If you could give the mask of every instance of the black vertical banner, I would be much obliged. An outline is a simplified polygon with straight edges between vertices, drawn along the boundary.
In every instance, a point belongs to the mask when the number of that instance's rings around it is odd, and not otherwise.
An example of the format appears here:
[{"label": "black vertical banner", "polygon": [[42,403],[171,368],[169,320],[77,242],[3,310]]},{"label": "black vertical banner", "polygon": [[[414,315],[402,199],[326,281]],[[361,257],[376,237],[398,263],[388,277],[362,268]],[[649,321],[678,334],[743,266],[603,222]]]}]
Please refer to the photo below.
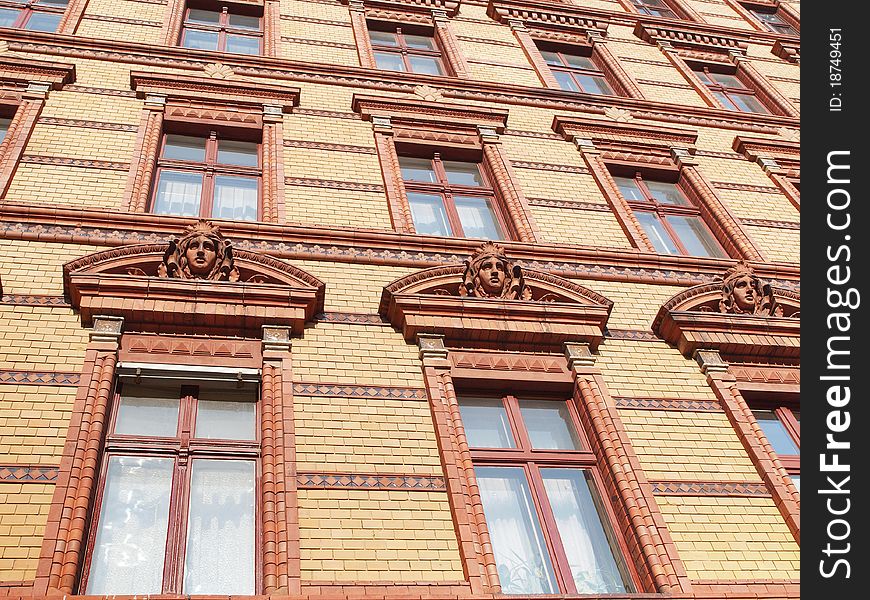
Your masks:
[{"label": "black vertical banner", "polygon": [[868,98],[864,83],[867,76],[868,34],[858,13],[866,4],[838,0],[825,2],[804,2],[801,7],[801,141],[802,279],[801,506],[802,598],[849,599],[866,597],[870,539],[867,533],[870,422],[867,415],[870,350],[866,333],[866,314],[870,299],[867,282],[870,277],[870,220],[865,209],[870,171],[866,149]]}]

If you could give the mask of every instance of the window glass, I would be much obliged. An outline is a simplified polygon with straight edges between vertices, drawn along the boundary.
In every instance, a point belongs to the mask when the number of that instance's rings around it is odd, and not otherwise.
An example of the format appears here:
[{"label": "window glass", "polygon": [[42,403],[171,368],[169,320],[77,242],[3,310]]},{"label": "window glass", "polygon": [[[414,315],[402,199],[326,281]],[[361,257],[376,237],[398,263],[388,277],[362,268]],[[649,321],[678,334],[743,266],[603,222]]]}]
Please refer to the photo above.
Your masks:
[{"label": "window glass", "polygon": [[179,414],[179,387],[157,387],[125,382],[122,387],[121,396],[114,430],[116,434],[146,436],[173,437],[177,434]]},{"label": "window glass", "polygon": [[683,206],[692,206],[677,185],[673,183],[654,181],[644,181],[651,194],[659,203]]},{"label": "window glass", "polygon": [[559,591],[524,471],[521,467],[491,467],[477,466],[475,470],[503,594],[553,594]]},{"label": "window glass", "polygon": [[570,73],[562,71],[554,71],[553,75],[559,84],[560,88],[566,91],[573,91],[577,92],[581,91],[580,87],[576,83]]},{"label": "window glass", "polygon": [[476,448],[514,448],[515,446],[506,411],[501,399],[461,399],[459,403],[462,420],[469,446]]},{"label": "window glass", "polygon": [[403,61],[401,55],[397,54],[382,52],[375,52],[376,65],[378,69],[396,71],[405,71],[405,66]]},{"label": "window glass", "polygon": [[520,400],[520,408],[523,420],[533,448],[538,449],[581,450],[581,444],[574,427],[566,403],[542,400]]},{"label": "window glass", "polygon": [[151,458],[112,455],[109,459],[98,527],[88,581],[87,595],[126,595],[161,594],[163,571],[168,525],[170,498],[174,460],[170,458]]},{"label": "window glass", "polygon": [[258,144],[252,142],[248,142],[225,140],[221,140],[218,145],[217,162],[221,164],[255,167],[258,167]]},{"label": "window glass", "polygon": [[716,242],[712,235],[699,217],[677,216],[668,216],[667,220],[689,255],[696,256],[708,256],[722,258],[727,258],[727,255]]},{"label": "window glass", "polygon": [[419,56],[409,55],[408,59],[412,72],[421,74],[440,75],[443,73],[439,60],[433,57],[425,56]]},{"label": "window glass", "polygon": [[187,29],[184,34],[183,47],[194,49],[211,50],[218,50],[218,33],[216,32]]},{"label": "window glass", "polygon": [[741,89],[746,87],[743,84],[735,75],[712,72],[710,72],[709,75],[711,79],[724,87]]},{"label": "window glass", "polygon": [[454,202],[465,237],[479,239],[499,240],[503,238],[502,232],[495,217],[491,199],[485,198],[455,196]]},{"label": "window glass", "polygon": [[216,11],[203,10],[199,9],[189,9],[186,21],[190,23],[212,25],[218,25],[220,21],[220,13]]},{"label": "window glass", "polygon": [[753,413],[766,438],[767,438],[775,452],[780,455],[800,455],[799,449],[783,424],[772,410],[752,410]]},{"label": "window glass", "polygon": [[162,170],[159,176],[153,211],[157,214],[168,214],[184,216],[198,216],[200,212],[200,204],[203,178],[201,174],[180,171]]},{"label": "window glass", "polygon": [[442,198],[438,195],[408,192],[408,197],[415,229],[419,233],[425,235],[450,236],[452,232]]},{"label": "window glass", "polygon": [[258,17],[252,16],[233,14],[228,14],[228,23],[230,27],[242,29],[246,29],[258,31],[260,28],[260,20]]},{"label": "window glass", "polygon": [[10,27],[14,25],[20,13],[20,10],[14,9],[4,8],[0,8],[0,27]]},{"label": "window glass", "polygon": [[435,183],[437,180],[431,160],[429,159],[400,156],[399,160],[402,176],[405,181],[418,181]]},{"label": "window glass", "polygon": [[800,475],[790,475],[791,479],[798,491],[799,492],[801,491],[800,484]]},{"label": "window glass", "polygon": [[613,177],[621,194],[626,200],[633,201],[645,201],[647,200],[645,196],[642,192],[634,178],[620,177]]},{"label": "window glass", "polygon": [[765,106],[753,95],[745,94],[731,94],[730,97],[732,101],[741,111],[762,114],[769,114],[769,112]]},{"label": "window glass", "polygon": [[588,473],[581,469],[542,469],[541,474],[574,581],[578,594],[606,594],[627,593],[626,587],[618,567],[590,489]]},{"label": "window glass", "polygon": [[433,39],[429,37],[425,36],[404,34],[405,43],[409,48],[429,50],[436,50]]},{"label": "window glass", "polygon": [[55,32],[62,18],[62,14],[52,13],[44,13],[40,12],[31,14],[24,27],[25,30],[44,32]]},{"label": "window glass", "polygon": [[584,69],[593,70],[597,70],[597,68],[593,62],[589,57],[577,55],[567,54],[563,53],[564,59],[568,66]]},{"label": "window glass", "polygon": [[585,92],[602,95],[613,95],[613,90],[603,77],[586,75],[577,73],[573,76],[577,79]]},{"label": "window glass", "polygon": [[547,64],[551,66],[564,66],[562,61],[557,53],[545,50],[540,50],[541,54]]},{"label": "window glass", "polygon": [[397,47],[398,43],[397,38],[395,33],[375,30],[370,30],[369,32],[370,40],[373,45],[392,46]]},{"label": "window glass", "polygon": [[215,218],[253,221],[257,220],[258,198],[258,180],[250,177],[216,176],[214,180],[214,200],[212,214]]},{"label": "window glass", "polygon": [[664,254],[680,254],[679,250],[667,232],[659,218],[656,214],[650,212],[634,211],[635,215],[653,245],[656,252]]},{"label": "window glass", "polygon": [[197,411],[194,433],[195,438],[238,440],[256,440],[256,396],[248,392],[243,392],[232,390],[210,390],[201,388]]},{"label": "window glass", "polygon": [[0,143],[5,139],[9,126],[11,123],[11,119],[7,118],[0,118]]},{"label": "window glass", "polygon": [[166,136],[166,142],[163,151],[163,157],[168,159],[201,162],[205,161],[206,151],[206,140],[203,138],[170,134]]},{"label": "window glass", "polygon": [[260,43],[258,38],[254,37],[231,34],[227,34],[226,39],[226,52],[231,53],[251,55],[256,55],[260,54]]},{"label": "window glass", "polygon": [[449,183],[458,185],[475,186],[480,186],[484,184],[480,169],[476,163],[472,163],[455,161],[443,161],[443,163]]},{"label": "window glass", "polygon": [[255,465],[253,461],[196,459],[192,461],[187,542],[185,555],[184,594],[250,595],[255,593]]}]

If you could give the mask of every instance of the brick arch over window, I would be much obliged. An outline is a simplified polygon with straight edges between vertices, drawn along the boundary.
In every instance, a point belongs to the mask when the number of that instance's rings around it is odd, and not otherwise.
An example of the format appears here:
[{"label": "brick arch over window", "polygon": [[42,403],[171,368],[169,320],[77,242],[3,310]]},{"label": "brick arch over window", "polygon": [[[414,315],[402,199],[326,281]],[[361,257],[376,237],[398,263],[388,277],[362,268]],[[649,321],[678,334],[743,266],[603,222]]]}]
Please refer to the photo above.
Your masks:
[{"label": "brick arch over window", "polygon": [[[457,289],[464,280],[465,266],[455,265],[424,270],[397,280],[384,288],[379,313],[419,345],[425,383],[435,427],[465,573],[474,594],[503,592],[497,561],[497,552],[485,516],[481,490],[474,467],[480,453],[470,444],[459,408],[463,395],[511,390],[510,394],[548,396],[552,406],[565,406],[575,415],[584,437],[585,468],[594,476],[602,504],[599,516],[605,529],[613,530],[612,548],[617,560],[625,560],[628,586],[639,592],[678,593],[690,590],[690,584],[625,431],[612,408],[613,401],[595,364],[593,349],[600,343],[612,304],[607,298],[565,279],[523,268],[524,283],[530,288],[525,300],[460,296]],[[573,593],[569,576],[558,585],[562,592]]]},{"label": "brick arch over window", "polygon": [[169,244],[148,244],[121,247],[88,255],[64,265],[65,292],[91,332],[35,577],[34,594],[78,592],[87,551],[87,532],[93,529],[95,498],[104,482],[101,475],[104,442],[110,423],[120,362],[144,371],[189,373],[193,380],[200,373],[223,377],[244,371],[260,375],[258,453],[261,475],[258,500],[257,594],[296,595],[300,594],[299,535],[296,513],[295,442],[293,418],[291,336],[323,308],[325,286],[321,281],[302,270],[257,252],[235,251],[233,263],[239,274],[237,282],[157,277],[157,271]]}]

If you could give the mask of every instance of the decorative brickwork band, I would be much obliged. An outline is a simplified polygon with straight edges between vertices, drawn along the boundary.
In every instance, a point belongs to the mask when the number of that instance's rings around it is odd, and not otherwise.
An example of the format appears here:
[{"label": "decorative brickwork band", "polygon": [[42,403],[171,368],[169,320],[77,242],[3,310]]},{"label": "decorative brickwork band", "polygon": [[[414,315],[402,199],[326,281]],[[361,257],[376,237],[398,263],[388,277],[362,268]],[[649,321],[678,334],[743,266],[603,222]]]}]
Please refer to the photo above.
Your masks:
[{"label": "decorative brickwork band", "polygon": [[341,473],[298,473],[297,478],[298,489],[369,489],[415,491],[446,491],[446,485],[443,477],[416,475],[396,475]]},{"label": "decorative brickwork band", "polygon": [[717,401],[697,399],[657,398],[614,397],[615,406],[619,409],[659,410],[685,412],[720,412],[723,410]]},{"label": "decorative brickwork band", "polygon": [[41,483],[54,482],[58,474],[58,468],[54,466],[32,465],[0,465],[0,482],[9,483]]},{"label": "decorative brickwork band", "polygon": [[657,495],[684,496],[738,496],[761,497],[771,497],[765,484],[756,482],[712,482],[690,481],[655,481],[651,483],[653,491]]},{"label": "decorative brickwork band", "polygon": [[318,383],[304,383],[296,382],[293,386],[293,393],[299,396],[317,397],[352,398],[404,399],[421,401],[426,399],[425,389],[417,388],[393,387],[376,386],[328,384]]},{"label": "decorative brickwork band", "polygon": [[66,386],[77,386],[80,381],[80,374],[67,372],[43,372],[11,370],[0,370],[0,384],[33,385]]},{"label": "decorative brickwork band", "polygon": [[105,323],[97,317],[92,338],[87,350],[79,387],[68,432],[37,571],[35,586],[35,593],[45,593],[49,590],[68,594],[74,591],[84,552],[87,524],[100,466],[100,451],[107,424],[108,410],[114,383],[114,373],[118,358],[120,322],[114,319]]}]

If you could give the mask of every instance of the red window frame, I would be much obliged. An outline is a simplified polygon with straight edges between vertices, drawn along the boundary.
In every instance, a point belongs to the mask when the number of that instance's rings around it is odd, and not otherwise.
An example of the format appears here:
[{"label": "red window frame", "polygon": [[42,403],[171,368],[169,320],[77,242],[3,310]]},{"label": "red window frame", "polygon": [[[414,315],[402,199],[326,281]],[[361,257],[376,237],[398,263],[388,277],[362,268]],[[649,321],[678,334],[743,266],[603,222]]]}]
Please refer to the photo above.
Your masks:
[{"label": "red window frame", "polygon": [[541,467],[574,469],[588,472],[592,479],[592,494],[595,499],[604,530],[628,594],[638,590],[638,575],[630,561],[625,558],[631,555],[622,534],[614,524],[618,522],[613,510],[602,491],[605,487],[598,469],[597,456],[589,449],[591,445],[581,423],[578,412],[570,399],[560,400],[531,396],[522,399],[552,401],[567,406],[573,428],[579,439],[581,450],[548,450],[534,449],[520,411],[519,398],[511,393],[500,394],[466,392],[459,395],[459,405],[465,399],[485,398],[495,400],[500,398],[507,413],[515,448],[469,448],[474,467],[520,467],[524,470],[556,579],[562,594],[576,594],[577,590],[560,536],[557,525],[540,472]]},{"label": "red window frame", "polygon": [[[742,87],[726,87],[715,80],[710,73],[717,73],[725,75],[731,75],[739,79],[737,71],[733,69],[719,69],[711,68],[706,65],[701,65],[692,67],[693,72],[708,89],[715,94],[722,94],[728,101],[730,105],[722,105],[727,109],[750,114],[774,114],[771,110],[752,88],[746,87],[744,83]],[[764,110],[764,112],[752,111],[745,110],[737,103],[733,100],[732,96],[753,97]],[[717,95],[716,98],[721,104],[723,99]]]},{"label": "red window frame", "polygon": [[[799,406],[795,403],[786,403],[774,401],[748,401],[751,411],[771,411],[779,420],[783,426],[786,432],[800,451],[800,422],[795,416],[795,412],[799,412]],[[800,475],[800,454],[776,454],[783,466],[790,475]]]},{"label": "red window frame", "polygon": [[612,175],[633,178],[639,189],[646,199],[645,201],[632,200],[624,198],[632,210],[636,212],[644,212],[656,214],[665,230],[682,255],[692,255],[686,248],[679,236],[668,221],[668,216],[696,217],[703,225],[710,237],[722,252],[723,257],[729,257],[728,253],[713,233],[703,218],[700,209],[696,207],[678,182],[669,181],[647,177],[646,180],[674,184],[679,192],[684,196],[689,206],[682,206],[660,203],[653,195],[646,184],[643,171],[634,171],[633,175],[622,175],[616,172]]},{"label": "red window frame", "polygon": [[[796,36],[800,36],[799,32],[789,21],[782,17],[776,9],[763,8],[751,6],[747,8],[752,15],[769,31],[783,35]],[[767,21],[767,17],[773,17],[777,22]]]},{"label": "red window frame", "polygon": [[[654,16],[658,17],[676,19],[680,18],[676,11],[664,0],[658,0],[662,5],[651,4],[648,0],[630,0],[632,5],[638,13],[650,16]],[[661,14],[664,12],[671,13],[669,14]]]},{"label": "red window frame", "polygon": [[[404,67],[404,72],[414,73],[409,56],[420,56],[435,59],[444,77],[452,74],[444,58],[444,54],[435,35],[428,31],[422,31],[418,28],[397,24],[377,22],[367,22],[367,28],[369,32],[376,31],[395,34],[398,46],[378,45],[369,35],[372,51],[397,55],[401,57]],[[425,37],[431,39],[434,50],[428,50],[410,47],[404,38],[405,34]]]},{"label": "red window frame", "polygon": [[[181,171],[203,174],[203,182],[200,200],[200,217],[208,219],[219,218],[212,216],[214,201],[215,177],[224,175],[245,177],[257,180],[257,220],[261,220],[263,212],[262,151],[262,143],[257,141],[257,167],[250,167],[217,163],[218,148],[221,141],[252,141],[248,140],[229,139],[219,135],[218,131],[210,131],[208,137],[192,136],[184,132],[164,132],[158,155],[157,167],[150,196],[149,211],[153,212],[156,207],[158,187],[161,175],[164,170]],[[179,135],[206,139],[204,162],[164,158],[164,149],[169,135]]]},{"label": "red window frame", "polygon": [[[544,57],[544,61],[553,73],[560,72],[568,74],[581,92],[600,95],[617,96],[617,89],[609,79],[594,58],[592,50],[577,46],[571,48],[569,52],[563,47],[550,46],[546,44],[536,43],[539,52],[550,52],[556,54],[562,65],[553,65]],[[607,94],[602,94],[584,89],[582,81],[577,75],[581,75],[601,79],[611,91]],[[565,57],[566,55],[586,58],[595,66],[594,70],[570,65],[569,61]]]},{"label": "red window frame", "polygon": [[16,9],[20,11],[16,21],[8,27],[26,29],[26,25],[34,13],[47,13],[64,15],[69,3],[63,6],[58,6],[47,4],[41,4],[39,0],[29,0],[25,3],[17,3],[8,1],[0,0],[0,8]]},{"label": "red window frame", "polygon": [[[457,160],[469,164],[476,164],[484,184],[480,186],[466,186],[449,182],[441,154],[437,152],[431,155],[423,156],[400,152],[400,157],[428,159],[432,161],[435,174],[438,181],[434,183],[402,179],[407,193],[420,193],[441,195],[453,237],[466,237],[454,201],[454,196],[469,196],[488,199],[492,207],[493,217],[501,229],[502,239],[510,239],[510,229],[507,222],[501,213],[496,192],[483,162],[479,161]],[[398,175],[402,177],[401,169]]]},{"label": "red window frame", "polygon": [[109,461],[112,456],[174,458],[163,574],[162,594],[181,594],[183,587],[191,473],[191,464],[194,458],[207,459],[246,460],[255,462],[255,533],[254,566],[255,594],[262,590],[262,558],[259,550],[262,546],[260,500],[262,496],[261,467],[261,434],[259,425],[261,418],[258,391],[255,407],[255,440],[230,440],[197,438],[193,437],[199,391],[199,385],[180,385],[179,415],[175,437],[141,436],[114,433],[122,394],[123,382],[118,381],[112,401],[110,421],[104,443],[98,493],[94,503],[87,541],[87,551],[80,582],[80,593],[86,593],[106,486]]},{"label": "red window frame", "polygon": [[[263,15],[248,14],[250,10],[241,11],[235,7],[231,11],[229,6],[223,5],[219,6],[219,10],[215,10],[217,7],[210,3],[200,5],[189,3],[185,8],[181,34],[179,38],[179,46],[184,47],[185,36],[188,30],[193,30],[218,33],[218,43],[217,52],[227,52],[226,47],[227,35],[229,34],[258,39],[258,55],[263,55]],[[220,13],[219,24],[213,25],[198,23],[189,23],[188,18],[191,10],[206,10]],[[230,14],[255,17],[259,20],[259,30],[232,27],[229,22]]]}]

